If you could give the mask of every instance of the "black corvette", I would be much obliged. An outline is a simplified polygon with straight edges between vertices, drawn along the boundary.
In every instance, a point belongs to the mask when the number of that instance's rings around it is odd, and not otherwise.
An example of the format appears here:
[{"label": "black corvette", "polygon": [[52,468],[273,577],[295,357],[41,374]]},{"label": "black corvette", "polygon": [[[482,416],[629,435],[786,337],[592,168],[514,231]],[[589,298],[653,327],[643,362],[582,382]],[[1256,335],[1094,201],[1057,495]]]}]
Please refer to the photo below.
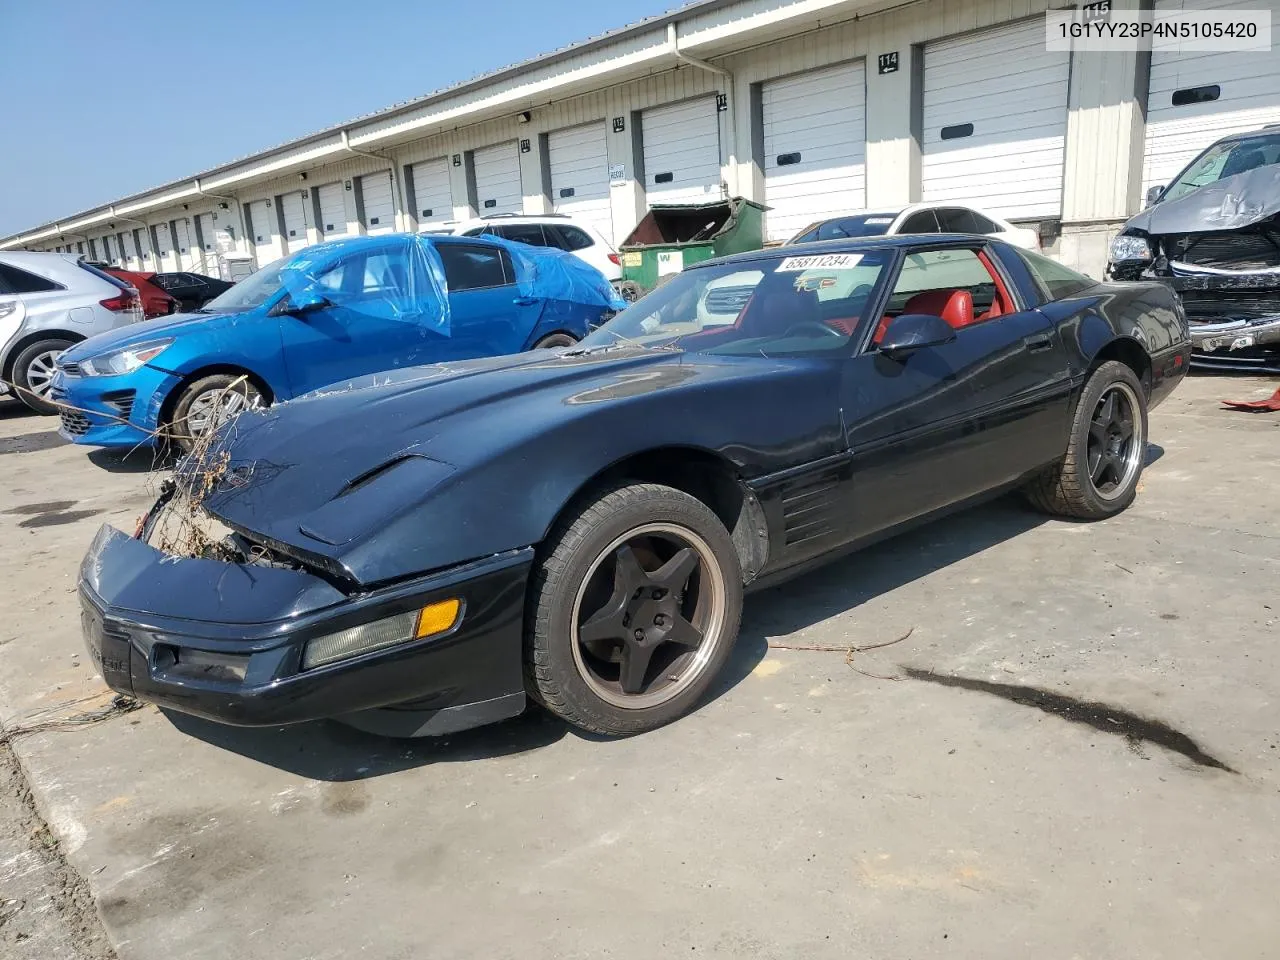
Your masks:
[{"label": "black corvette", "polygon": [[225,536],[196,557],[171,557],[153,545],[158,508],[132,537],[104,526],[83,563],[80,587],[88,644],[110,687],[169,707],[232,724],[266,725],[330,717],[397,736],[443,733],[516,715],[530,697],[576,726],[610,734],[640,733],[691,710],[726,661],[738,630],[743,591],[780,580],[925,517],[1019,486],[1039,508],[1064,516],[1100,520],[1124,509],[1133,500],[1146,453],[1147,410],[1174,390],[1191,357],[1186,319],[1173,293],[1158,283],[1100,284],[1041,257],[980,237],[932,235],[829,242],[755,252],[698,265],[660,287],[574,348],[383,373],[240,418],[222,430],[210,455],[224,467],[199,508]]}]

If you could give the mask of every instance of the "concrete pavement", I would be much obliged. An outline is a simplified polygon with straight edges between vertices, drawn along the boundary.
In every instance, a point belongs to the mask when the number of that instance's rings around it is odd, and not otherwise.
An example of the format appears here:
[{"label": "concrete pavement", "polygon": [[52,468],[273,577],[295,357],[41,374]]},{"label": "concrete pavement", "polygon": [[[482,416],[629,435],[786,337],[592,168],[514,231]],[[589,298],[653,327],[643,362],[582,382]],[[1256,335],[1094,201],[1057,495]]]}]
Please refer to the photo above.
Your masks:
[{"label": "concrete pavement", "polygon": [[[1151,419],[1151,460],[1136,506],[1116,520],[1090,525],[1046,520],[1012,497],[940,522],[749,599],[739,649],[718,694],[691,717],[648,736],[614,742],[590,740],[539,714],[439,741],[385,742],[329,723],[280,730],[237,731],[145,708],[85,725],[17,736],[12,745],[64,863],[85,879],[119,958],[537,958],[690,956],[818,958],[1270,956],[1280,932],[1273,896],[1280,883],[1280,739],[1274,717],[1280,690],[1280,513],[1275,505],[1280,417],[1218,411],[1216,397],[1270,393],[1265,380],[1191,378]],[[95,457],[47,438],[53,423],[0,407],[0,592],[0,718],[7,727],[81,715],[108,703],[81,647],[73,588],[77,563],[100,521],[128,526],[151,498],[140,458]],[[903,642],[854,656],[768,647],[870,645],[910,632]]]}]

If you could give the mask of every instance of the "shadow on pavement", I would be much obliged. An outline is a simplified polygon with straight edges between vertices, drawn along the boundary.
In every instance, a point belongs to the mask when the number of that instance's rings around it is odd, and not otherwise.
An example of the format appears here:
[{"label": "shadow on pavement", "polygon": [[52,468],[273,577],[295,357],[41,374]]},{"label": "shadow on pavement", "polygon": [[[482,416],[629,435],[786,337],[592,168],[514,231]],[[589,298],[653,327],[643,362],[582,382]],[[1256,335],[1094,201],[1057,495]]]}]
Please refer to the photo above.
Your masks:
[{"label": "shadow on pavement", "polygon": [[[1007,497],[951,516],[856,553],[813,572],[747,598],[741,634],[731,658],[699,709],[704,709],[747,677],[768,652],[768,637],[793,633],[981,552],[1047,521],[1016,497]],[[421,766],[514,755],[552,744],[567,734],[596,740],[532,706],[523,716],[496,725],[437,738],[395,740],[367,734],[330,721],[275,728],[236,728],[169,711],[166,715],[178,730],[221,748],[317,780],[340,781],[370,778]]]},{"label": "shadow on pavement", "polygon": [[569,729],[566,724],[539,710],[531,709],[520,717],[489,726],[444,736],[415,739],[392,739],[369,734],[330,720],[275,728],[248,728],[227,726],[184,714],[161,710],[178,730],[210,744],[289,772],[320,781],[346,781],[372,778],[437,763],[451,763],[521,754],[558,741]]},{"label": "shadow on pavement", "polygon": [[138,447],[129,449],[111,448],[93,448],[88,451],[88,459],[98,467],[112,473],[125,474],[137,474],[170,469],[176,461],[176,456],[166,450],[150,447]]}]

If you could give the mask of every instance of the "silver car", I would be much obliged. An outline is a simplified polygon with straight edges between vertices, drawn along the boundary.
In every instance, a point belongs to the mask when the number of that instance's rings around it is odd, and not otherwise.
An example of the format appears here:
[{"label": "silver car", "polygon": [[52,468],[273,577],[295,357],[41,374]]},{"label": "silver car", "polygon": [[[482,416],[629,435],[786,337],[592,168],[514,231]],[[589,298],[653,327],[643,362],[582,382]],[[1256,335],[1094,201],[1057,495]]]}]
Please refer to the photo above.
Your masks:
[{"label": "silver car", "polygon": [[47,395],[55,369],[54,360],[60,352],[91,336],[143,319],[142,304],[135,288],[79,260],[72,254],[37,252],[0,252],[0,395],[15,393],[29,408],[41,413],[55,413],[57,408],[43,399]]}]

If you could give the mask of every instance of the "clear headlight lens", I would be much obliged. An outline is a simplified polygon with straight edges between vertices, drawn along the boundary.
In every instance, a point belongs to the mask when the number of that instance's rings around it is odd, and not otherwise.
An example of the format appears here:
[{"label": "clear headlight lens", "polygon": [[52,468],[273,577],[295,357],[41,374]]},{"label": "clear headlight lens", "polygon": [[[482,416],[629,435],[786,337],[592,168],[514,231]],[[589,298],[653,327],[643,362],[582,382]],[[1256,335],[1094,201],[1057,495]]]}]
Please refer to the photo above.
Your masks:
[{"label": "clear headlight lens", "polygon": [[413,640],[422,639],[451,630],[459,620],[462,606],[460,599],[452,598],[408,612],[316,638],[308,642],[303,652],[302,669],[308,669]]},{"label": "clear headlight lens", "polygon": [[174,342],[172,337],[143,343],[90,358],[79,363],[80,372],[86,376],[120,375],[132,372],[156,357]]},{"label": "clear headlight lens", "polygon": [[1126,261],[1147,261],[1153,259],[1152,250],[1146,238],[1138,236],[1126,235],[1121,235],[1112,239],[1110,247],[1110,257],[1113,262]]}]

